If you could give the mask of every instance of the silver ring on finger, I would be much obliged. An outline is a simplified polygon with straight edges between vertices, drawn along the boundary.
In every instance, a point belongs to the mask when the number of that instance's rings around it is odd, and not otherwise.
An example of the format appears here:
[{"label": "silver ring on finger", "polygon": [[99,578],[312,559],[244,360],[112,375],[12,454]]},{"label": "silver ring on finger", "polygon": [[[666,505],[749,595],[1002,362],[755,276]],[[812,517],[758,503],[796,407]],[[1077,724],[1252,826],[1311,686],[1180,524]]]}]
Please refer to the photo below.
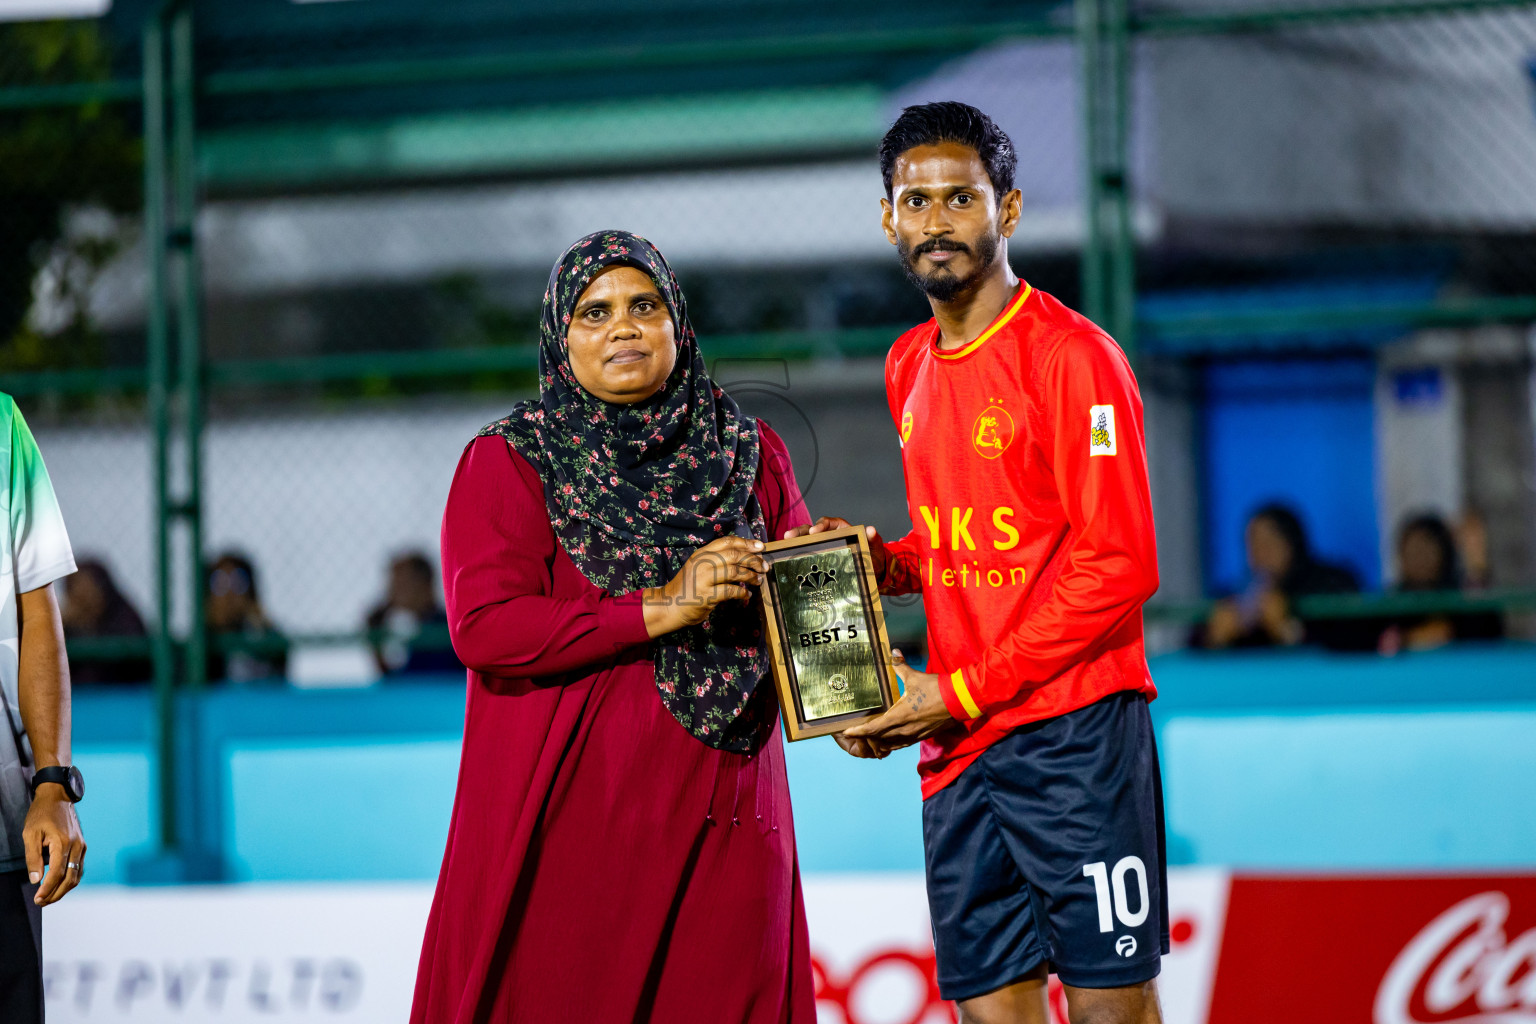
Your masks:
[{"label": "silver ring on finger", "polygon": [[67,864],[67,871],[78,871],[81,866],[78,862],[70,861]]}]

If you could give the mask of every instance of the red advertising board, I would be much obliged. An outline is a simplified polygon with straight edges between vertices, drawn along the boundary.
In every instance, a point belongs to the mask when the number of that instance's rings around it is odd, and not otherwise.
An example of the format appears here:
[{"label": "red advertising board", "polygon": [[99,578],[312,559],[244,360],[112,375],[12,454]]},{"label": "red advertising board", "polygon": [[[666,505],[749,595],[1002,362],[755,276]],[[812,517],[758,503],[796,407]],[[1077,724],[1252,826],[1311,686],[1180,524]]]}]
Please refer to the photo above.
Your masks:
[{"label": "red advertising board", "polygon": [[1536,1024],[1536,875],[1488,876],[1255,877],[1232,876],[1225,923],[1207,1024],[1506,1024]]},{"label": "red advertising board", "polygon": [[[1259,876],[1186,868],[1169,872],[1172,948],[1159,982],[1165,1020],[1172,1024],[1536,1024],[1536,875],[1461,875]],[[807,884],[821,1024],[950,1024],[954,1008],[941,1000],[932,979],[933,959],[920,878],[877,883],[847,877]],[[1065,1000],[1053,977],[1050,995],[1052,1024],[1067,1024]]]}]

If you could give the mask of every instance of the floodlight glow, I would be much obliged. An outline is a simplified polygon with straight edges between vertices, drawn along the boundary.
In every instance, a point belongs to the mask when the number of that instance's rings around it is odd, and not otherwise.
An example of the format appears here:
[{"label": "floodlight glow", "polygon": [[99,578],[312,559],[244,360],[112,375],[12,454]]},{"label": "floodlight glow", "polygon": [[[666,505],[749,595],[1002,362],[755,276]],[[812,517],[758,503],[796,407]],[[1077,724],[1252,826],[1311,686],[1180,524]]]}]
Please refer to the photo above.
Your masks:
[{"label": "floodlight glow", "polygon": [[71,18],[86,18],[102,16],[111,6],[111,0],[0,0],[0,21],[20,21]]}]

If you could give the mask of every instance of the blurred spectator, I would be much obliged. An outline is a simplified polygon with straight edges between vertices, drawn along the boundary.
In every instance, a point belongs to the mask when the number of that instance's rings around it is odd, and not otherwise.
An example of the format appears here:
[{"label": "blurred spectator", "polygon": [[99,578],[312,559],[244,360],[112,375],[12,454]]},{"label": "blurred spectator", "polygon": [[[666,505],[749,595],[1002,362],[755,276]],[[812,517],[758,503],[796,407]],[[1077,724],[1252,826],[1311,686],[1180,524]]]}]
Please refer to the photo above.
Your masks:
[{"label": "blurred spectator", "polygon": [[[446,613],[437,596],[437,572],[428,557],[417,551],[398,556],[391,562],[386,596],[383,602],[369,613],[367,620],[374,656],[380,672],[387,675],[463,673],[464,668],[450,647]],[[422,638],[424,630],[431,635]]]},{"label": "blurred spectator", "polygon": [[120,591],[106,565],[100,560],[87,558],[79,561],[78,571],[63,580],[64,602],[61,614],[67,644],[70,650],[69,665],[71,681],[76,684],[145,683],[153,678],[153,664],[146,654],[125,654],[84,660],[75,655],[75,641],[103,638],[147,638],[147,633],[142,618]]},{"label": "blurred spectator", "polygon": [[1457,547],[1461,556],[1461,586],[1469,590],[1481,590],[1491,586],[1491,573],[1489,559],[1489,542],[1487,524],[1481,513],[1475,509],[1465,512],[1456,528]]},{"label": "blurred spectator", "polygon": [[[205,613],[210,645],[206,663],[208,680],[240,682],[285,677],[287,665],[287,641],[271,622],[261,606],[254,567],[247,557],[230,551],[222,555],[213,563],[206,576]],[[242,646],[226,651],[219,649],[220,640],[242,640]]]},{"label": "blurred spectator", "polygon": [[1241,594],[1218,601],[1207,622],[1196,630],[1192,643],[1209,648],[1287,646],[1310,641],[1333,647],[1359,647],[1358,628],[1346,623],[1303,623],[1294,610],[1295,599],[1310,595],[1358,592],[1356,576],[1346,568],[1315,559],[1299,515],[1282,504],[1270,504],[1259,509],[1249,520],[1245,533],[1248,561],[1252,576],[1249,587]]},{"label": "blurred spectator", "polygon": [[[1400,578],[1396,589],[1400,592],[1441,592],[1449,594],[1461,591],[1463,577],[1452,531],[1442,518],[1432,514],[1423,514],[1408,519],[1398,528],[1397,549]],[[1466,612],[1460,613],[1407,616],[1388,622],[1380,633],[1377,647],[1383,654],[1393,654],[1403,650],[1425,650],[1441,646],[1455,640],[1500,638],[1503,634],[1502,618],[1497,612]]]}]

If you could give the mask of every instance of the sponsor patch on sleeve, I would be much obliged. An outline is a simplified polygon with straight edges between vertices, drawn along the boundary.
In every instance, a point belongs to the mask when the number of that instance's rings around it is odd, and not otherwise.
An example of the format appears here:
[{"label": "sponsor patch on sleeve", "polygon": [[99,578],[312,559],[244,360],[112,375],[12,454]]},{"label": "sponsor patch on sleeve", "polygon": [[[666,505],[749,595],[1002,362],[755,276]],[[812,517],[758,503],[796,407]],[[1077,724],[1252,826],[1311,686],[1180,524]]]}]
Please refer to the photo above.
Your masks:
[{"label": "sponsor patch on sleeve", "polygon": [[1108,455],[1113,456],[1117,451],[1115,428],[1115,411],[1113,405],[1095,405],[1090,407],[1090,456]]}]

